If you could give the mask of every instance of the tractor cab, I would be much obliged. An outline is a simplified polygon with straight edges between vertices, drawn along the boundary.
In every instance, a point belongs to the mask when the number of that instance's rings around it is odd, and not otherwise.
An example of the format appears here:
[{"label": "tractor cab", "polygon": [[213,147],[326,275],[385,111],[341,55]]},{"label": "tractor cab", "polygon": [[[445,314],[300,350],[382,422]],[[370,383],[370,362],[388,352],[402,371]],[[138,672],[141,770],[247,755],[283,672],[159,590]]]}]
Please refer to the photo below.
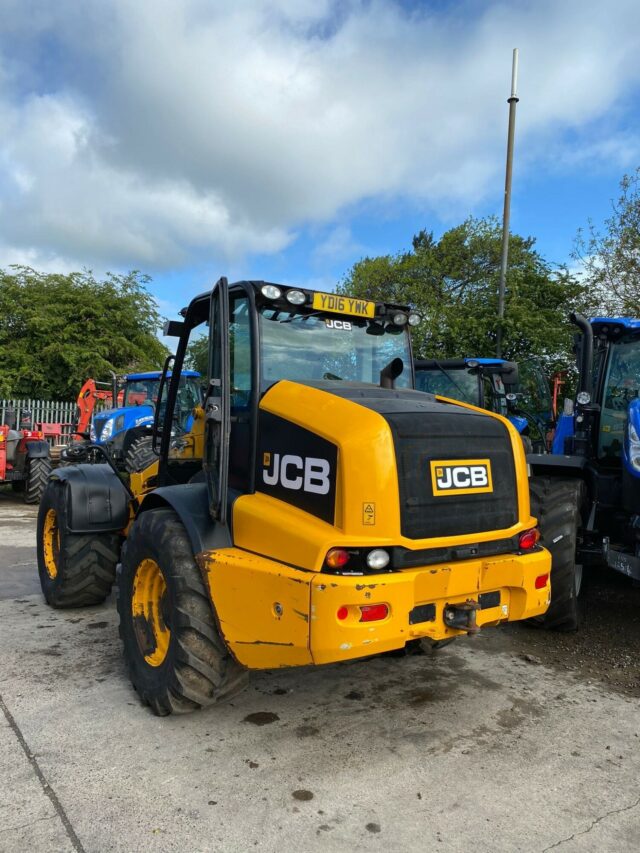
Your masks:
[{"label": "tractor cab", "polygon": [[[143,372],[124,376],[124,383],[116,395],[123,402],[118,408],[104,409],[93,416],[90,431],[91,441],[95,444],[105,446],[116,463],[128,469],[127,459],[132,449],[149,438],[157,409],[162,423],[166,401],[166,386],[163,393],[161,386],[161,371]],[[181,375],[174,414],[173,433],[182,435],[191,431],[194,421],[193,410],[202,404],[202,390],[200,373],[186,369]]]},{"label": "tractor cab", "polygon": [[415,364],[417,389],[487,409],[508,418],[527,441],[528,448],[543,452],[546,448],[546,435],[552,424],[552,407],[548,384],[539,363],[533,359],[524,362],[519,366],[515,362],[494,358],[437,359],[417,360]]},{"label": "tractor cab", "polygon": [[[220,381],[229,389],[230,427],[228,481],[230,488],[243,490],[253,486],[255,471],[246,447],[252,447],[258,427],[256,408],[258,400],[274,385],[284,380],[299,383],[326,383],[338,389],[351,383],[381,384],[407,389],[415,386],[409,327],[420,320],[419,315],[400,307],[330,294],[315,293],[268,283],[247,283],[231,285],[228,296],[228,316],[222,320],[228,326],[229,374]],[[187,482],[202,466],[205,424],[201,419],[195,426],[196,441],[189,448],[172,440],[162,429],[161,418],[157,418],[154,431],[157,437],[155,449],[161,459],[157,484]],[[211,315],[211,294],[206,293],[195,299],[184,313],[184,323],[168,323],[165,333],[188,340],[208,326],[211,341],[222,334]],[[173,367],[168,363],[162,390],[163,400],[169,386],[168,411],[173,413],[180,400],[179,386],[171,380]],[[213,348],[211,370],[215,368],[216,352]],[[188,371],[181,370],[180,384]],[[179,347],[176,359],[183,356]],[[209,386],[207,400],[213,391]]]},{"label": "tractor cab", "polygon": [[[638,398],[640,391],[640,321],[623,319],[609,320],[599,318],[591,321],[594,337],[594,362],[593,379],[596,400],[600,403],[601,410],[598,425],[595,451],[598,459],[605,466],[619,467],[621,462],[634,477],[640,477],[640,466],[636,468],[631,460],[633,453],[633,444],[638,442],[639,417]],[[635,436],[632,442],[629,435]]]},{"label": "tractor cab", "polygon": [[640,582],[640,319],[596,317],[590,321],[575,313],[570,319],[580,329],[575,338],[579,374],[578,388],[574,404],[569,403],[559,420],[551,456],[546,458],[527,457],[535,475],[580,482],[581,506],[581,532],[578,538],[577,561],[581,565],[602,563]]}]

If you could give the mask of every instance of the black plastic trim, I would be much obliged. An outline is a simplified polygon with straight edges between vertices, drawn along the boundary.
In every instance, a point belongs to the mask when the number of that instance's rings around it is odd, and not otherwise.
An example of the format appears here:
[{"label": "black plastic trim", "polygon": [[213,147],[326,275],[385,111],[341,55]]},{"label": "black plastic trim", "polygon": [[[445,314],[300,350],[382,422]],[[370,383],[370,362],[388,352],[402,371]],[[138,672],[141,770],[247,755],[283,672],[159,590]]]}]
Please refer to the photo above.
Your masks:
[{"label": "black plastic trim", "polygon": [[25,443],[25,454],[27,458],[47,458],[50,454],[49,443],[45,440],[27,440]]},{"label": "black plastic trim", "polygon": [[162,507],[170,507],[176,512],[184,526],[192,544],[194,555],[213,549],[229,547],[233,545],[231,533],[228,527],[214,522],[209,512],[209,500],[206,482],[199,482],[161,487],[153,491],[143,500],[139,513]]},{"label": "black plastic trim", "polygon": [[51,479],[65,484],[67,507],[67,527],[71,533],[90,533],[123,531],[126,527],[130,516],[129,508],[131,498],[125,486],[108,464],[81,464],[59,468],[51,475]]},{"label": "black plastic trim", "polygon": [[515,554],[519,553],[519,537],[516,535],[509,538],[458,546],[413,550],[397,546],[391,549],[391,568],[398,570],[421,567],[440,563],[448,563],[511,553]]},{"label": "black plastic trim", "polygon": [[431,603],[431,604],[418,605],[411,610],[409,614],[409,624],[418,624],[431,621],[435,621],[436,615],[436,609],[435,604]]},{"label": "black plastic trim", "polygon": [[500,606],[501,602],[501,596],[499,591],[494,591],[492,592],[482,593],[478,596],[478,600],[481,610]]}]

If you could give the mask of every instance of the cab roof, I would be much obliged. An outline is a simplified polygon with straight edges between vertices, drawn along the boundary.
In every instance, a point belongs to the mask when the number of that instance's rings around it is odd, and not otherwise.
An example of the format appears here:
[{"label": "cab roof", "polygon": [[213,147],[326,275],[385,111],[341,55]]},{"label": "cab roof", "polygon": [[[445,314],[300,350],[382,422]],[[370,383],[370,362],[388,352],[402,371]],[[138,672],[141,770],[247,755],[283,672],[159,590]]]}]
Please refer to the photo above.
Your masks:
[{"label": "cab roof", "polygon": [[606,317],[595,317],[590,320],[591,325],[595,335],[600,335],[618,337],[624,334],[640,334],[640,319],[624,317],[604,318]]},{"label": "cab roof", "polygon": [[[161,378],[162,372],[160,371],[151,371],[149,372],[135,373],[127,374],[125,377],[126,381],[152,380]],[[200,378],[201,374],[199,372],[191,370],[181,370],[181,376]],[[170,370],[167,375],[169,377],[172,375]]]}]

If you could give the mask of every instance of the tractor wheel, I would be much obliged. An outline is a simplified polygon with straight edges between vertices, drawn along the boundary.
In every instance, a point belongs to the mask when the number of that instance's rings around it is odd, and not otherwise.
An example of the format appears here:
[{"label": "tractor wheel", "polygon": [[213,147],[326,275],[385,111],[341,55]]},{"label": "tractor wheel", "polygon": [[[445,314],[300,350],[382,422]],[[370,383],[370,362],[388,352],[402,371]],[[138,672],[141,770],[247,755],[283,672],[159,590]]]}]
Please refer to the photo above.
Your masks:
[{"label": "tractor wheel", "polygon": [[521,439],[523,444],[525,455],[532,454],[533,452],[533,444],[531,438],[527,435],[521,435]]},{"label": "tractor wheel", "polygon": [[143,703],[148,704],[156,715],[163,716],[173,713],[183,713],[207,706],[237,693],[245,686],[248,674],[231,656],[217,628],[211,602],[185,530],[177,515],[170,509],[153,509],[141,514],[133,524],[123,549],[122,564],[118,567],[117,600],[123,649],[131,680]]},{"label": "tractor wheel", "polygon": [[69,532],[67,526],[67,510],[64,484],[50,480],[41,499],[37,525],[37,553],[39,577],[44,597],[49,605],[56,608],[67,608],[101,604],[109,594],[115,579],[115,571],[120,549],[120,535],[112,533],[78,534]]},{"label": "tractor wheel", "polygon": [[583,588],[582,565],[576,563],[576,552],[581,524],[581,508],[584,498],[584,485],[582,481],[539,476],[530,478],[531,514],[537,518],[541,537],[541,543],[552,555],[551,582],[551,601],[547,614],[534,620],[545,628],[563,631],[574,631],[578,629],[581,618],[581,602],[579,597]]},{"label": "tractor wheel", "polygon": [[34,504],[40,502],[47,484],[48,479],[52,469],[50,457],[41,457],[27,459],[27,476],[23,493],[26,504]]},{"label": "tractor wheel", "polygon": [[151,436],[142,436],[134,441],[127,452],[125,458],[125,469],[129,474],[142,472],[152,464],[158,461],[158,456],[153,449],[152,445],[153,441]]}]

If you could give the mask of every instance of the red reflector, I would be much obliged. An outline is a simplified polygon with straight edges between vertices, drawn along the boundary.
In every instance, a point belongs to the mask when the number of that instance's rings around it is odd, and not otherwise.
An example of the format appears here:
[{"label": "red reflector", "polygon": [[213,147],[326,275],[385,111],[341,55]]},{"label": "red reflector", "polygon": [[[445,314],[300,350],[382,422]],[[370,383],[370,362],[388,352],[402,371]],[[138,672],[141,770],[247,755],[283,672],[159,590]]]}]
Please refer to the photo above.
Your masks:
[{"label": "red reflector", "polygon": [[359,622],[365,622],[378,621],[386,618],[388,614],[389,609],[387,604],[375,604],[373,605],[366,605],[360,606],[361,615]]},{"label": "red reflector", "polygon": [[341,606],[338,610],[336,615],[337,615],[338,620],[345,620],[347,617],[349,612],[347,607],[345,606]]},{"label": "red reflector", "polygon": [[340,568],[344,566],[349,562],[350,556],[347,550],[340,548],[333,548],[328,551],[325,559],[326,565],[332,568]]},{"label": "red reflector", "polygon": [[528,530],[521,533],[519,537],[519,548],[522,550],[529,550],[535,547],[540,537],[539,530],[536,528]]},{"label": "red reflector", "polygon": [[535,589],[541,589],[547,586],[549,577],[549,573],[542,575],[538,576],[535,580]]}]

